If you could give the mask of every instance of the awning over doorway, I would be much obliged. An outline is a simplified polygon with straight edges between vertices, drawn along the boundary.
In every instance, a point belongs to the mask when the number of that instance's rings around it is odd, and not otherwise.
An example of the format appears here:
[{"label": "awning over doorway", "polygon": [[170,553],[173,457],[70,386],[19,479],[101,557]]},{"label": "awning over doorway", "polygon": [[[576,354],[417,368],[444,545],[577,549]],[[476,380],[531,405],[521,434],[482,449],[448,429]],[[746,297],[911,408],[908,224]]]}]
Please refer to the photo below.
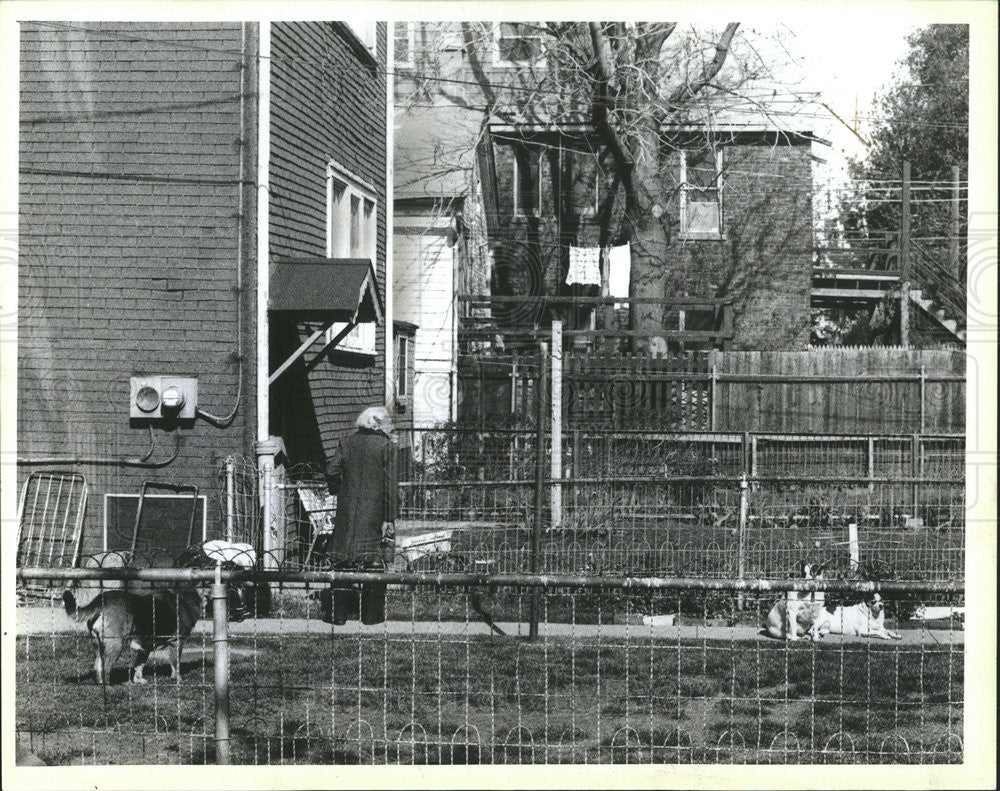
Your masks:
[{"label": "awning over doorway", "polygon": [[304,258],[284,260],[276,263],[271,272],[268,313],[281,315],[296,321],[320,322],[320,326],[283,362],[269,375],[269,384],[273,384],[297,360],[335,323],[345,324],[323,349],[337,345],[358,323],[369,322],[383,323],[383,306],[372,264],[368,259]]},{"label": "awning over doorway", "polygon": [[295,313],[300,320],[328,320],[353,323],[374,321],[381,324],[383,320],[383,305],[373,267],[369,259],[317,258],[284,259],[275,264],[271,274],[268,310]]}]

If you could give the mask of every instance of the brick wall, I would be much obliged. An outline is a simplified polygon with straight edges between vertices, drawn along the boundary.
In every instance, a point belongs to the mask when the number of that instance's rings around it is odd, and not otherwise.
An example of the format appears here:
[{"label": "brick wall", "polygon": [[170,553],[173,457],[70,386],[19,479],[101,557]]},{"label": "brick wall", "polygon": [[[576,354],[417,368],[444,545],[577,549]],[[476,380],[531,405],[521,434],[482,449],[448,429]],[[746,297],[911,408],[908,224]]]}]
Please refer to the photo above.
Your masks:
[{"label": "brick wall", "polygon": [[[724,148],[723,205],[723,241],[684,241],[679,238],[679,199],[671,200],[668,211],[674,222],[667,259],[664,295],[691,296],[723,296],[733,299],[735,349],[793,350],[807,347],[810,331],[810,289],[812,258],[811,149],[806,141],[789,144],[760,139],[755,141],[744,136]],[[670,173],[679,180],[679,163]]]},{"label": "brick wall", "polygon": [[[331,159],[376,187],[377,203],[376,273],[381,294],[385,295],[386,141],[385,25],[379,24],[375,61],[365,55],[342,25],[333,22],[273,23],[271,30],[271,156],[270,253],[272,262],[283,257],[322,256],[326,254],[326,167]],[[340,437],[353,430],[353,421],[364,407],[384,403],[385,326],[378,326],[375,359],[333,352],[307,373],[303,362],[293,366],[271,389],[271,430],[284,437],[292,464],[305,461],[324,462]],[[295,349],[297,338],[306,339],[310,328],[302,324],[282,338],[272,333],[272,369],[278,364],[277,356]],[[322,338],[305,356],[310,359],[320,350]]]},{"label": "brick wall", "polygon": [[[723,214],[724,238],[720,240],[684,240],[680,236],[679,161],[677,152],[664,152],[663,192],[669,241],[658,278],[663,297],[725,297],[733,299],[735,349],[799,349],[808,345],[810,325],[809,294],[812,253],[811,161],[809,145],[806,141],[776,144],[767,138],[742,135],[724,145]],[[570,244],[597,245],[599,237],[596,219],[557,217],[552,174],[558,170],[554,139],[542,159],[541,217],[531,220],[513,217],[513,148],[505,143],[496,147],[499,201],[504,244],[497,258],[498,275],[509,278],[507,294],[555,294],[565,276],[565,246]]]},{"label": "brick wall", "polygon": [[[239,375],[236,342],[240,295],[236,291],[241,229],[238,216],[241,120],[240,81],[241,24],[88,23],[21,25],[18,458],[83,457],[111,460],[144,456],[151,444],[148,429],[129,425],[129,376],[143,374],[198,376],[200,408],[224,416],[236,405]],[[96,463],[19,467],[20,480],[32,469],[76,469],[86,475],[91,491],[84,529],[84,552],[97,550],[102,541],[103,493],[138,492],[142,480],[194,483],[207,495],[209,532],[220,525],[220,490],[216,472],[227,454],[251,453],[255,425],[252,326],[244,326],[244,394],[233,422],[223,429],[201,420],[181,430],[182,440],[177,460],[161,469],[136,469]],[[243,250],[243,314],[253,317],[254,269],[251,245]],[[154,428],[157,447],[151,460],[169,459],[176,435]],[[252,125],[243,134],[256,139]]]}]

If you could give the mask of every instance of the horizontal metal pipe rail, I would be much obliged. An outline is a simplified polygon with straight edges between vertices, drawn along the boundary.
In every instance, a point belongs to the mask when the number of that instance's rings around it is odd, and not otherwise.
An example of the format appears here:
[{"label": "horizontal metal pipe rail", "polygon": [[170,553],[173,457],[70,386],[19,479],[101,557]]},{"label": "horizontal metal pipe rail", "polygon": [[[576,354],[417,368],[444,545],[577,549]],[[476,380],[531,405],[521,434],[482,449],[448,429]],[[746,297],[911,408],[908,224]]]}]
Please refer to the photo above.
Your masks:
[{"label": "horizontal metal pipe rail", "polygon": [[553,589],[584,589],[699,590],[747,592],[823,591],[837,593],[922,593],[965,594],[964,581],[901,581],[770,579],[729,579],[567,575],[535,574],[496,574],[396,572],[297,571],[285,570],[258,571],[162,568],[60,568],[27,567],[16,570],[20,581],[41,580],[75,581],[84,580],[137,581],[197,584],[214,582],[219,578],[228,582],[315,583],[359,583],[462,588],[475,587],[507,587]]},{"label": "horizontal metal pipe rail", "polygon": [[[820,434],[806,434],[798,432],[760,432],[694,431],[690,430],[674,431],[651,431],[643,429],[615,429],[611,431],[588,430],[584,428],[579,430],[582,439],[651,439],[715,442],[740,442],[745,433],[760,440],[812,443],[831,442],[858,442],[870,439],[877,441],[912,441],[914,433],[895,433],[861,434],[854,432],[840,434],[828,432]],[[410,427],[401,430],[406,433],[443,435],[456,434],[474,434],[486,437],[493,436],[520,435],[534,438],[535,428],[483,428],[450,426],[446,428]],[[919,432],[915,435],[921,440],[965,441],[965,433],[937,433]]]},{"label": "horizontal metal pipe rail", "polygon": [[[755,475],[747,477],[752,483],[851,484],[883,484],[896,485],[923,484],[964,484],[966,479],[958,477],[920,477],[826,476],[766,476]],[[578,478],[571,477],[559,478],[544,478],[541,483],[548,485],[649,484],[700,483],[714,483],[738,486],[740,479],[739,475],[717,476],[633,476]],[[454,481],[406,481],[398,483],[401,488],[448,488],[471,487],[476,488],[523,487],[535,485],[534,479],[498,480],[480,481],[475,479]]]}]

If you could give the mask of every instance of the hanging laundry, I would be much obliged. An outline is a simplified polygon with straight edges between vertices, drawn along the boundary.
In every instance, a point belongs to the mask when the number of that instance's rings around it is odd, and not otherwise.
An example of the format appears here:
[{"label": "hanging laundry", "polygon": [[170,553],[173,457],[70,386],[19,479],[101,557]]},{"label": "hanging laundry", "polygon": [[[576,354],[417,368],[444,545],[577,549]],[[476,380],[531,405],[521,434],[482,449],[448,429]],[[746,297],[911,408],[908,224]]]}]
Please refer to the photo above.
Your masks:
[{"label": "hanging laundry", "polygon": [[581,247],[569,246],[569,267],[566,280],[567,285],[577,284],[586,285],[599,285],[601,281],[599,264],[600,248],[596,247]]},{"label": "hanging laundry", "polygon": [[630,245],[627,243],[623,245],[608,248],[606,257],[608,268],[608,288],[609,296],[620,298],[627,298],[629,294],[631,260],[630,251]]}]

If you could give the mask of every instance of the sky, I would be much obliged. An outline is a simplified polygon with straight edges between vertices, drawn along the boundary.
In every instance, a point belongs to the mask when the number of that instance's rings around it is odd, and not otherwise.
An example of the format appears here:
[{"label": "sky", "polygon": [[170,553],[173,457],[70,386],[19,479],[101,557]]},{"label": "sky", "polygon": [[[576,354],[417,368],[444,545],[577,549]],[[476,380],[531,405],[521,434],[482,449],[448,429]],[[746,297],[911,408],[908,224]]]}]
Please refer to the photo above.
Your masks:
[{"label": "sky", "polygon": [[[814,89],[822,93],[822,100],[866,138],[871,130],[870,119],[877,93],[892,81],[897,61],[907,53],[906,37],[916,26],[912,20],[901,15],[895,18],[881,19],[878,25],[858,25],[855,19],[847,19],[839,26],[802,23],[787,26],[788,34],[785,44],[791,54],[801,58]],[[824,176],[835,178],[841,174],[848,157],[863,157],[866,148],[851,131],[831,116],[824,124],[824,128],[812,130],[833,143],[832,148],[816,152],[828,160],[827,167],[818,168],[817,181]]]}]

